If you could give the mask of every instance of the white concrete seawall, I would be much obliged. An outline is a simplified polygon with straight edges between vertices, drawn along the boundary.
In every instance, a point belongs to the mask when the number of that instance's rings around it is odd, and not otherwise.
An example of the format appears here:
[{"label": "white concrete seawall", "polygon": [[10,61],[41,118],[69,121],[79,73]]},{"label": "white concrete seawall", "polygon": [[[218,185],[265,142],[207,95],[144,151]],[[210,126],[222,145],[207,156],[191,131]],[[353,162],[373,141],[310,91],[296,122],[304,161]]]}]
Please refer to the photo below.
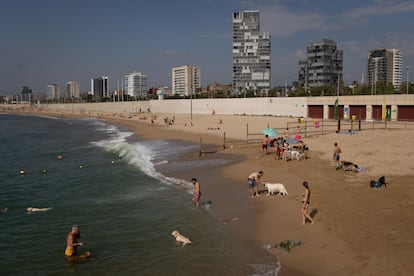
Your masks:
[{"label": "white concrete seawall", "polygon": [[[335,96],[329,96],[325,97],[268,97],[250,98],[198,99],[183,99],[161,100],[118,102],[91,103],[39,104],[31,107],[39,109],[55,112],[75,113],[80,114],[111,113],[126,114],[144,112],[175,114],[210,114],[214,111],[218,114],[230,115],[237,114],[270,116],[293,117],[308,117],[309,113],[309,106],[323,106],[323,118],[328,119],[329,114],[328,110],[333,106],[337,97]],[[414,110],[414,94],[402,94],[400,95],[382,95],[340,96],[338,99],[340,106],[363,106],[366,110],[367,119],[372,118],[370,114],[373,106],[384,105],[391,107],[393,112],[391,119],[396,120],[398,115],[398,106],[404,106]],[[16,108],[22,105],[8,105]]]}]

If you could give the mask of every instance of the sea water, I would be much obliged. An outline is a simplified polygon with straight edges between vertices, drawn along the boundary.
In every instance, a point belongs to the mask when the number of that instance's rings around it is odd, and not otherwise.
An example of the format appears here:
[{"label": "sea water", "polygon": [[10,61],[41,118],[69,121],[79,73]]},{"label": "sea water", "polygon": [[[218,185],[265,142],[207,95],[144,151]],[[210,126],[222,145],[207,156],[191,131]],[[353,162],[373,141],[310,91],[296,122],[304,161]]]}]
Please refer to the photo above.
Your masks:
[{"label": "sea water", "polygon": [[[259,248],[254,249],[243,246],[239,236],[232,234],[207,205],[199,209],[194,208],[191,199],[192,184],[187,180],[166,176],[166,172],[204,168],[225,164],[227,160],[180,161],[180,156],[197,149],[197,145],[178,141],[160,140],[143,140],[124,129],[92,118],[76,119],[0,114],[0,150],[2,161],[0,168],[0,208],[8,208],[0,212],[0,267],[2,275],[58,275],[70,273],[93,275],[277,275],[280,266],[277,260]],[[67,234],[75,223],[79,225],[84,246],[79,248],[80,252],[90,250],[93,256],[84,261],[68,262],[64,256]],[[178,230],[195,242],[182,248],[171,235],[172,230]],[[52,208],[44,212],[26,212],[27,207]],[[58,154],[64,154],[64,160],[57,160]],[[260,256],[260,263],[253,260]]]}]

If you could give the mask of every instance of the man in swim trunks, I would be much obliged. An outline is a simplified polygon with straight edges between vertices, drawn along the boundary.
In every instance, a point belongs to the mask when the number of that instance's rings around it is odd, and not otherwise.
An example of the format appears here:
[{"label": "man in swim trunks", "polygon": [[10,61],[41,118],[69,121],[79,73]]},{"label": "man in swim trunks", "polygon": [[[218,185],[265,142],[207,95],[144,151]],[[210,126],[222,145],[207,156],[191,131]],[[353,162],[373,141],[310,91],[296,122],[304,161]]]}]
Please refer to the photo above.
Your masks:
[{"label": "man in swim trunks", "polygon": [[201,197],[201,193],[200,184],[198,182],[196,178],[192,178],[191,181],[192,182],[194,186],[193,199],[192,199],[194,202],[196,207],[198,208],[200,206],[199,202]]},{"label": "man in swim trunks", "polygon": [[[250,174],[248,177],[248,186],[250,190],[251,196],[253,199],[256,194],[256,196],[260,196],[258,190],[258,183],[263,181],[261,179],[261,178],[263,175],[264,174],[263,171],[258,171],[260,172],[255,172]],[[256,191],[253,191],[254,190]]]},{"label": "man in swim trunks", "polygon": [[67,238],[67,245],[65,251],[65,255],[69,257],[75,257],[77,252],[77,247],[82,246],[83,246],[83,243],[77,240],[80,238],[80,233],[79,228],[77,225],[73,225],[71,231],[68,233]]},{"label": "man in swim trunks", "polygon": [[263,154],[262,153],[263,156],[268,153],[267,152],[269,141],[269,136],[267,135],[266,134],[262,141],[262,146]]}]

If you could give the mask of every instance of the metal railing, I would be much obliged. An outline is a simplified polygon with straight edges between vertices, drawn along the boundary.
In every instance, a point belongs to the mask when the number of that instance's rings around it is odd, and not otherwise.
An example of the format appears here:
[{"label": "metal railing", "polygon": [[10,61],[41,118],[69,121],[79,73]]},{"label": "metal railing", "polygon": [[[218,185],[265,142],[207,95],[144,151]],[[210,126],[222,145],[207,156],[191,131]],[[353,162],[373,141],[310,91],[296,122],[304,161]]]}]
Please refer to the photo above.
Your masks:
[{"label": "metal railing", "polygon": [[[365,130],[382,129],[409,129],[414,130],[414,121],[410,121],[406,120],[402,121],[398,121],[358,120],[340,120],[318,119],[307,119],[301,118],[296,121],[287,122],[286,128],[273,128],[279,133],[278,137],[284,137],[287,129],[290,138],[306,138],[314,136],[319,136],[334,133],[350,133],[350,134]],[[248,123],[246,126],[246,142],[249,143],[261,141],[263,137],[263,133],[254,132],[249,129]],[[268,123],[267,126],[263,126],[263,128],[272,128]]]}]

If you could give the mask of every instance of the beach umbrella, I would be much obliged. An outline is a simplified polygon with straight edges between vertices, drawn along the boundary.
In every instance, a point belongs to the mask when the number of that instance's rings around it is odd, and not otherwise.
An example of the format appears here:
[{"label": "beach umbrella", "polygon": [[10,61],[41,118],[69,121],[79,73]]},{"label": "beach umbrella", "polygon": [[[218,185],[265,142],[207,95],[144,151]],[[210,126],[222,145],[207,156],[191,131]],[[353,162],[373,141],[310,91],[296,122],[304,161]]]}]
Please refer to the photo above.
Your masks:
[{"label": "beach umbrella", "polygon": [[274,137],[278,136],[278,132],[272,128],[264,128],[262,131],[262,132],[264,135],[268,135],[270,137]]}]

